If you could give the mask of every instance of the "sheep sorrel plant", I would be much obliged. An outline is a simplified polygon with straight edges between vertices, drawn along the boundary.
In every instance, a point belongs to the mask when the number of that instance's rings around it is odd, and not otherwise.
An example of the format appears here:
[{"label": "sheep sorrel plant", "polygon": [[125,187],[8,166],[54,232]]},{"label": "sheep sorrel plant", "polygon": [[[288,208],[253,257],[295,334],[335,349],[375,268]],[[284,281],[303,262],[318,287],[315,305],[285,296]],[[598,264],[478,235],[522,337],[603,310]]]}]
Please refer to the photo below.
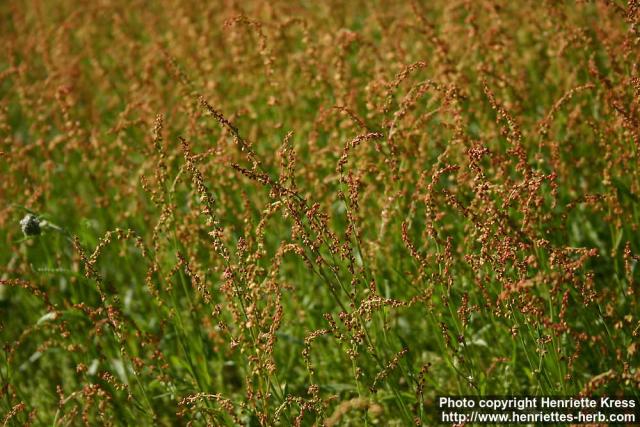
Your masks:
[{"label": "sheep sorrel plant", "polygon": [[96,1],[0,1],[0,424],[10,426],[203,426],[426,426],[445,422],[436,409],[442,396],[627,397],[637,404],[640,390],[640,4],[637,0],[513,1],[504,0],[370,1]]}]

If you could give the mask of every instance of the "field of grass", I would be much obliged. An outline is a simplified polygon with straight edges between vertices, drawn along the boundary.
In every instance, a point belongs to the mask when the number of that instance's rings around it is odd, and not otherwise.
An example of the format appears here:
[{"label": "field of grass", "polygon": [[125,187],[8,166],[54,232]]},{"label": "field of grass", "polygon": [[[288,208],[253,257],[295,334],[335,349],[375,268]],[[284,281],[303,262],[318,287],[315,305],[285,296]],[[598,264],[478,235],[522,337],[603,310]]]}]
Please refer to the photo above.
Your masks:
[{"label": "field of grass", "polygon": [[406,1],[123,1],[0,1],[0,424],[45,426],[106,425],[392,426],[433,425],[435,398],[442,395],[638,395],[640,384],[640,272],[640,2],[633,0],[556,1],[468,0]]}]

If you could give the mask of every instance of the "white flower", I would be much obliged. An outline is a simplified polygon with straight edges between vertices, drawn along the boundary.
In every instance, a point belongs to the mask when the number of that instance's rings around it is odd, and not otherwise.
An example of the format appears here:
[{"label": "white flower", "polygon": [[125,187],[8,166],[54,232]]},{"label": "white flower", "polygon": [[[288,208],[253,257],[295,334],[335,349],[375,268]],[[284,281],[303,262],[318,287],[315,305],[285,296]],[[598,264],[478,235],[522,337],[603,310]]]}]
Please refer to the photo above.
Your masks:
[{"label": "white flower", "polygon": [[31,214],[27,214],[20,222],[21,227],[22,231],[26,236],[30,236],[39,235],[41,232],[40,219],[35,215]]}]

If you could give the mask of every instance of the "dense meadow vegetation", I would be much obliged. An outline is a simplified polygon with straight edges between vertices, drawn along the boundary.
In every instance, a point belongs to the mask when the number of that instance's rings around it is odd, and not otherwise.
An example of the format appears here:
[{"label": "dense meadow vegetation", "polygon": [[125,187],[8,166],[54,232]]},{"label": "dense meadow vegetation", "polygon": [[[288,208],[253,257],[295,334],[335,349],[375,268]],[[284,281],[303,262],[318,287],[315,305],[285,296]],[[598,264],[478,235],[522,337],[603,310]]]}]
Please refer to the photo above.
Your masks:
[{"label": "dense meadow vegetation", "polygon": [[555,1],[469,0],[407,1],[123,1],[0,1],[0,422],[4,425],[111,425],[392,426],[433,425],[435,398],[441,395],[638,395],[640,377],[638,261],[640,257],[640,4],[637,0]]}]

